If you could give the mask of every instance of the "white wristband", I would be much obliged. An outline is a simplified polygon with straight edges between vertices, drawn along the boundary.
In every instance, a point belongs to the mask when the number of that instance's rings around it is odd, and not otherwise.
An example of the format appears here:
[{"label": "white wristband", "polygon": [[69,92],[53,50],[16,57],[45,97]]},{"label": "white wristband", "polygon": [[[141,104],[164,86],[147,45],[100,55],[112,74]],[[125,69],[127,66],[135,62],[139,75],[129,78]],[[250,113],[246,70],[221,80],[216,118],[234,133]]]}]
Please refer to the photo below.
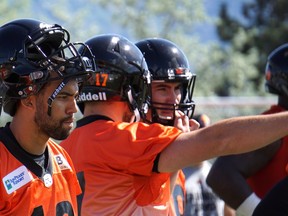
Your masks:
[{"label": "white wristband", "polygon": [[261,201],[259,197],[254,193],[253,193],[248,197],[246,198],[236,210],[236,215],[239,216],[251,216],[256,207],[259,203]]}]

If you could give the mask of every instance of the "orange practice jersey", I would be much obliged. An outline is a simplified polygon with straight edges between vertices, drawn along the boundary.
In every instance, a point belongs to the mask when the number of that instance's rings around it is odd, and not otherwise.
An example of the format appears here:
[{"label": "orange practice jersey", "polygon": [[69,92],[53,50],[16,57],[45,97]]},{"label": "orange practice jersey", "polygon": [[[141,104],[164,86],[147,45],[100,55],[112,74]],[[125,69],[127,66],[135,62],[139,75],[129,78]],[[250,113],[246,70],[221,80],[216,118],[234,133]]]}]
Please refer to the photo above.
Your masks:
[{"label": "orange practice jersey", "polygon": [[[27,154],[16,142],[15,138],[10,136],[9,143],[0,142],[0,175],[2,179],[0,189],[0,216],[7,216],[17,215],[57,216],[63,215],[67,216],[78,215],[76,196],[81,193],[81,190],[78,183],[74,168],[72,166],[72,161],[66,152],[57,144],[50,140],[49,140],[46,152],[48,163],[47,169],[42,177],[37,177],[36,173],[42,173],[41,167],[31,158],[27,158]],[[0,139],[3,139],[3,134],[1,134],[2,137]],[[5,130],[7,131],[7,126]]]},{"label": "orange practice jersey", "polygon": [[154,124],[150,125],[140,122],[130,124],[126,123],[115,123],[102,116],[89,116],[77,122],[77,127],[68,138],[61,143],[70,155],[78,175],[83,177],[79,179],[83,193],[81,212],[81,216],[96,215],[168,215],[169,211],[170,194],[170,173],[160,173],[152,172],[154,161],[158,154],[168,145],[181,133],[178,129],[171,127],[165,127],[159,124]]},{"label": "orange practice jersey", "polygon": [[[268,191],[278,182],[286,176],[287,176],[287,173],[285,169],[288,162],[288,136],[287,136],[282,139],[282,143],[281,146],[271,160],[264,168],[259,171],[253,176],[249,177],[247,181],[248,183],[251,187],[254,192],[261,198],[263,198]],[[276,113],[286,110],[284,108],[274,105],[267,111],[263,114]]]}]

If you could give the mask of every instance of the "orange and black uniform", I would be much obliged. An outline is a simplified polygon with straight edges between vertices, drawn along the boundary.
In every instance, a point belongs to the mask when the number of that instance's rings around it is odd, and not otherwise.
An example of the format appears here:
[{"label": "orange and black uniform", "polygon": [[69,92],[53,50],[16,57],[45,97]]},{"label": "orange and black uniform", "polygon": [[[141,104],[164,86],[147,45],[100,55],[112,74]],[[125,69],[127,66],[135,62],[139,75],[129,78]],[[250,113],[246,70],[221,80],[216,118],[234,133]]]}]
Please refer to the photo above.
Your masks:
[{"label": "orange and black uniform", "polygon": [[170,173],[160,173],[152,171],[157,157],[164,148],[174,141],[181,131],[173,127],[165,127],[159,124],[147,124],[140,122],[130,124],[121,122],[115,122],[103,116],[90,116],[82,119],[77,122],[77,126],[68,138],[61,143],[61,144],[71,156],[83,191],[83,196],[81,210],[81,214],[86,216],[91,215],[169,215],[170,189]]},{"label": "orange and black uniform", "polygon": [[69,216],[78,215],[77,204],[77,197],[81,192],[71,160],[67,153],[57,144],[49,139],[45,152],[41,158],[37,158],[23,150],[17,142],[7,124],[4,128],[0,128],[0,175],[2,179],[0,189],[0,216],[23,215],[52,216],[65,215]]},{"label": "orange and black uniform", "polygon": [[[263,198],[266,193],[272,189],[272,187],[282,179],[287,176],[286,167],[288,163],[288,136],[287,136],[283,138],[282,139],[282,143],[280,147],[269,163],[262,169],[252,176],[247,179],[248,184],[249,184],[254,192],[261,198]],[[278,113],[284,111],[285,111],[285,109],[277,105],[273,105],[270,109],[263,113],[263,114],[267,114]]]}]

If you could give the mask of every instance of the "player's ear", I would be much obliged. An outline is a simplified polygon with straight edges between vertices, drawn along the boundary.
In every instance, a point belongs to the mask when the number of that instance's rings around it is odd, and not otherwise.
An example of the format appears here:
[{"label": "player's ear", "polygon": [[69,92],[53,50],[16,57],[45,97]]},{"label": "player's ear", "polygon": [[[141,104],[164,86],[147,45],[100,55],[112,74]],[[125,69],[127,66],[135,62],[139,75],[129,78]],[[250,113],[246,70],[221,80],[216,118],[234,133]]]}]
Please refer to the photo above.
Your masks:
[{"label": "player's ear", "polygon": [[33,109],[34,108],[34,104],[35,104],[33,100],[32,96],[30,96],[26,98],[21,100],[21,102],[22,106],[23,106],[29,109]]}]

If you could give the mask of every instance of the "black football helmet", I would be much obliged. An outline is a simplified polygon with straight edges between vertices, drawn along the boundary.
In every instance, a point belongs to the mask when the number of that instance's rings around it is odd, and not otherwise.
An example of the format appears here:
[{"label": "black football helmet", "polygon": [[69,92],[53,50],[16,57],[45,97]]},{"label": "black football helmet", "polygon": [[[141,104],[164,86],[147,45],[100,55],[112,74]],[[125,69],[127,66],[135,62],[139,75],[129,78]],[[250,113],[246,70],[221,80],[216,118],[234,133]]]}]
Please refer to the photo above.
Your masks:
[{"label": "black football helmet", "polygon": [[[175,116],[171,119],[166,119],[158,115],[156,111],[157,109],[174,110],[174,111],[179,110],[183,111],[189,118],[192,118],[194,113],[195,105],[194,101],[192,99],[193,93],[196,77],[197,76],[190,71],[188,61],[185,55],[181,49],[177,45],[170,41],[165,39],[157,38],[150,38],[139,41],[135,44],[142,52],[144,56],[151,74],[152,82],[177,82],[182,83],[181,102],[177,104],[160,103],[156,101],[151,101],[150,106],[152,114],[152,122],[157,122],[166,125],[173,125]],[[153,95],[153,92],[150,93]]]},{"label": "black football helmet", "polygon": [[150,74],[148,70],[147,65],[140,50],[131,42],[126,38],[120,35],[114,34],[104,34],[93,37],[84,43],[91,49],[96,65],[96,71],[88,81],[83,84],[83,87],[78,98],[78,105],[83,114],[84,108],[84,101],[126,101],[129,103],[131,111],[133,111],[136,117],[136,121],[140,121],[140,116],[144,116],[148,109],[147,101],[149,97],[148,87],[150,83]]},{"label": "black football helmet", "polygon": [[284,95],[288,98],[288,43],[277,48],[273,51],[271,53],[268,57],[268,58],[265,71],[265,77],[266,81],[265,85],[268,92],[279,95]]},{"label": "black football helmet", "polygon": [[[42,88],[44,84],[52,80],[63,79],[62,83],[57,87],[47,102],[49,107],[48,112],[50,116],[51,110],[51,105],[56,96],[60,92],[71,77],[76,77],[80,81],[88,76],[93,70],[93,64],[91,60],[86,57],[80,55],[78,51],[79,47],[84,47],[81,49],[90,49],[82,43],[70,43],[70,36],[67,30],[56,24],[51,25],[34,19],[17,19],[5,24],[0,27],[0,91],[0,105],[3,102],[4,111],[12,116],[15,114],[17,101],[37,93]],[[55,71],[58,75],[58,77],[51,78],[51,71]]]}]

